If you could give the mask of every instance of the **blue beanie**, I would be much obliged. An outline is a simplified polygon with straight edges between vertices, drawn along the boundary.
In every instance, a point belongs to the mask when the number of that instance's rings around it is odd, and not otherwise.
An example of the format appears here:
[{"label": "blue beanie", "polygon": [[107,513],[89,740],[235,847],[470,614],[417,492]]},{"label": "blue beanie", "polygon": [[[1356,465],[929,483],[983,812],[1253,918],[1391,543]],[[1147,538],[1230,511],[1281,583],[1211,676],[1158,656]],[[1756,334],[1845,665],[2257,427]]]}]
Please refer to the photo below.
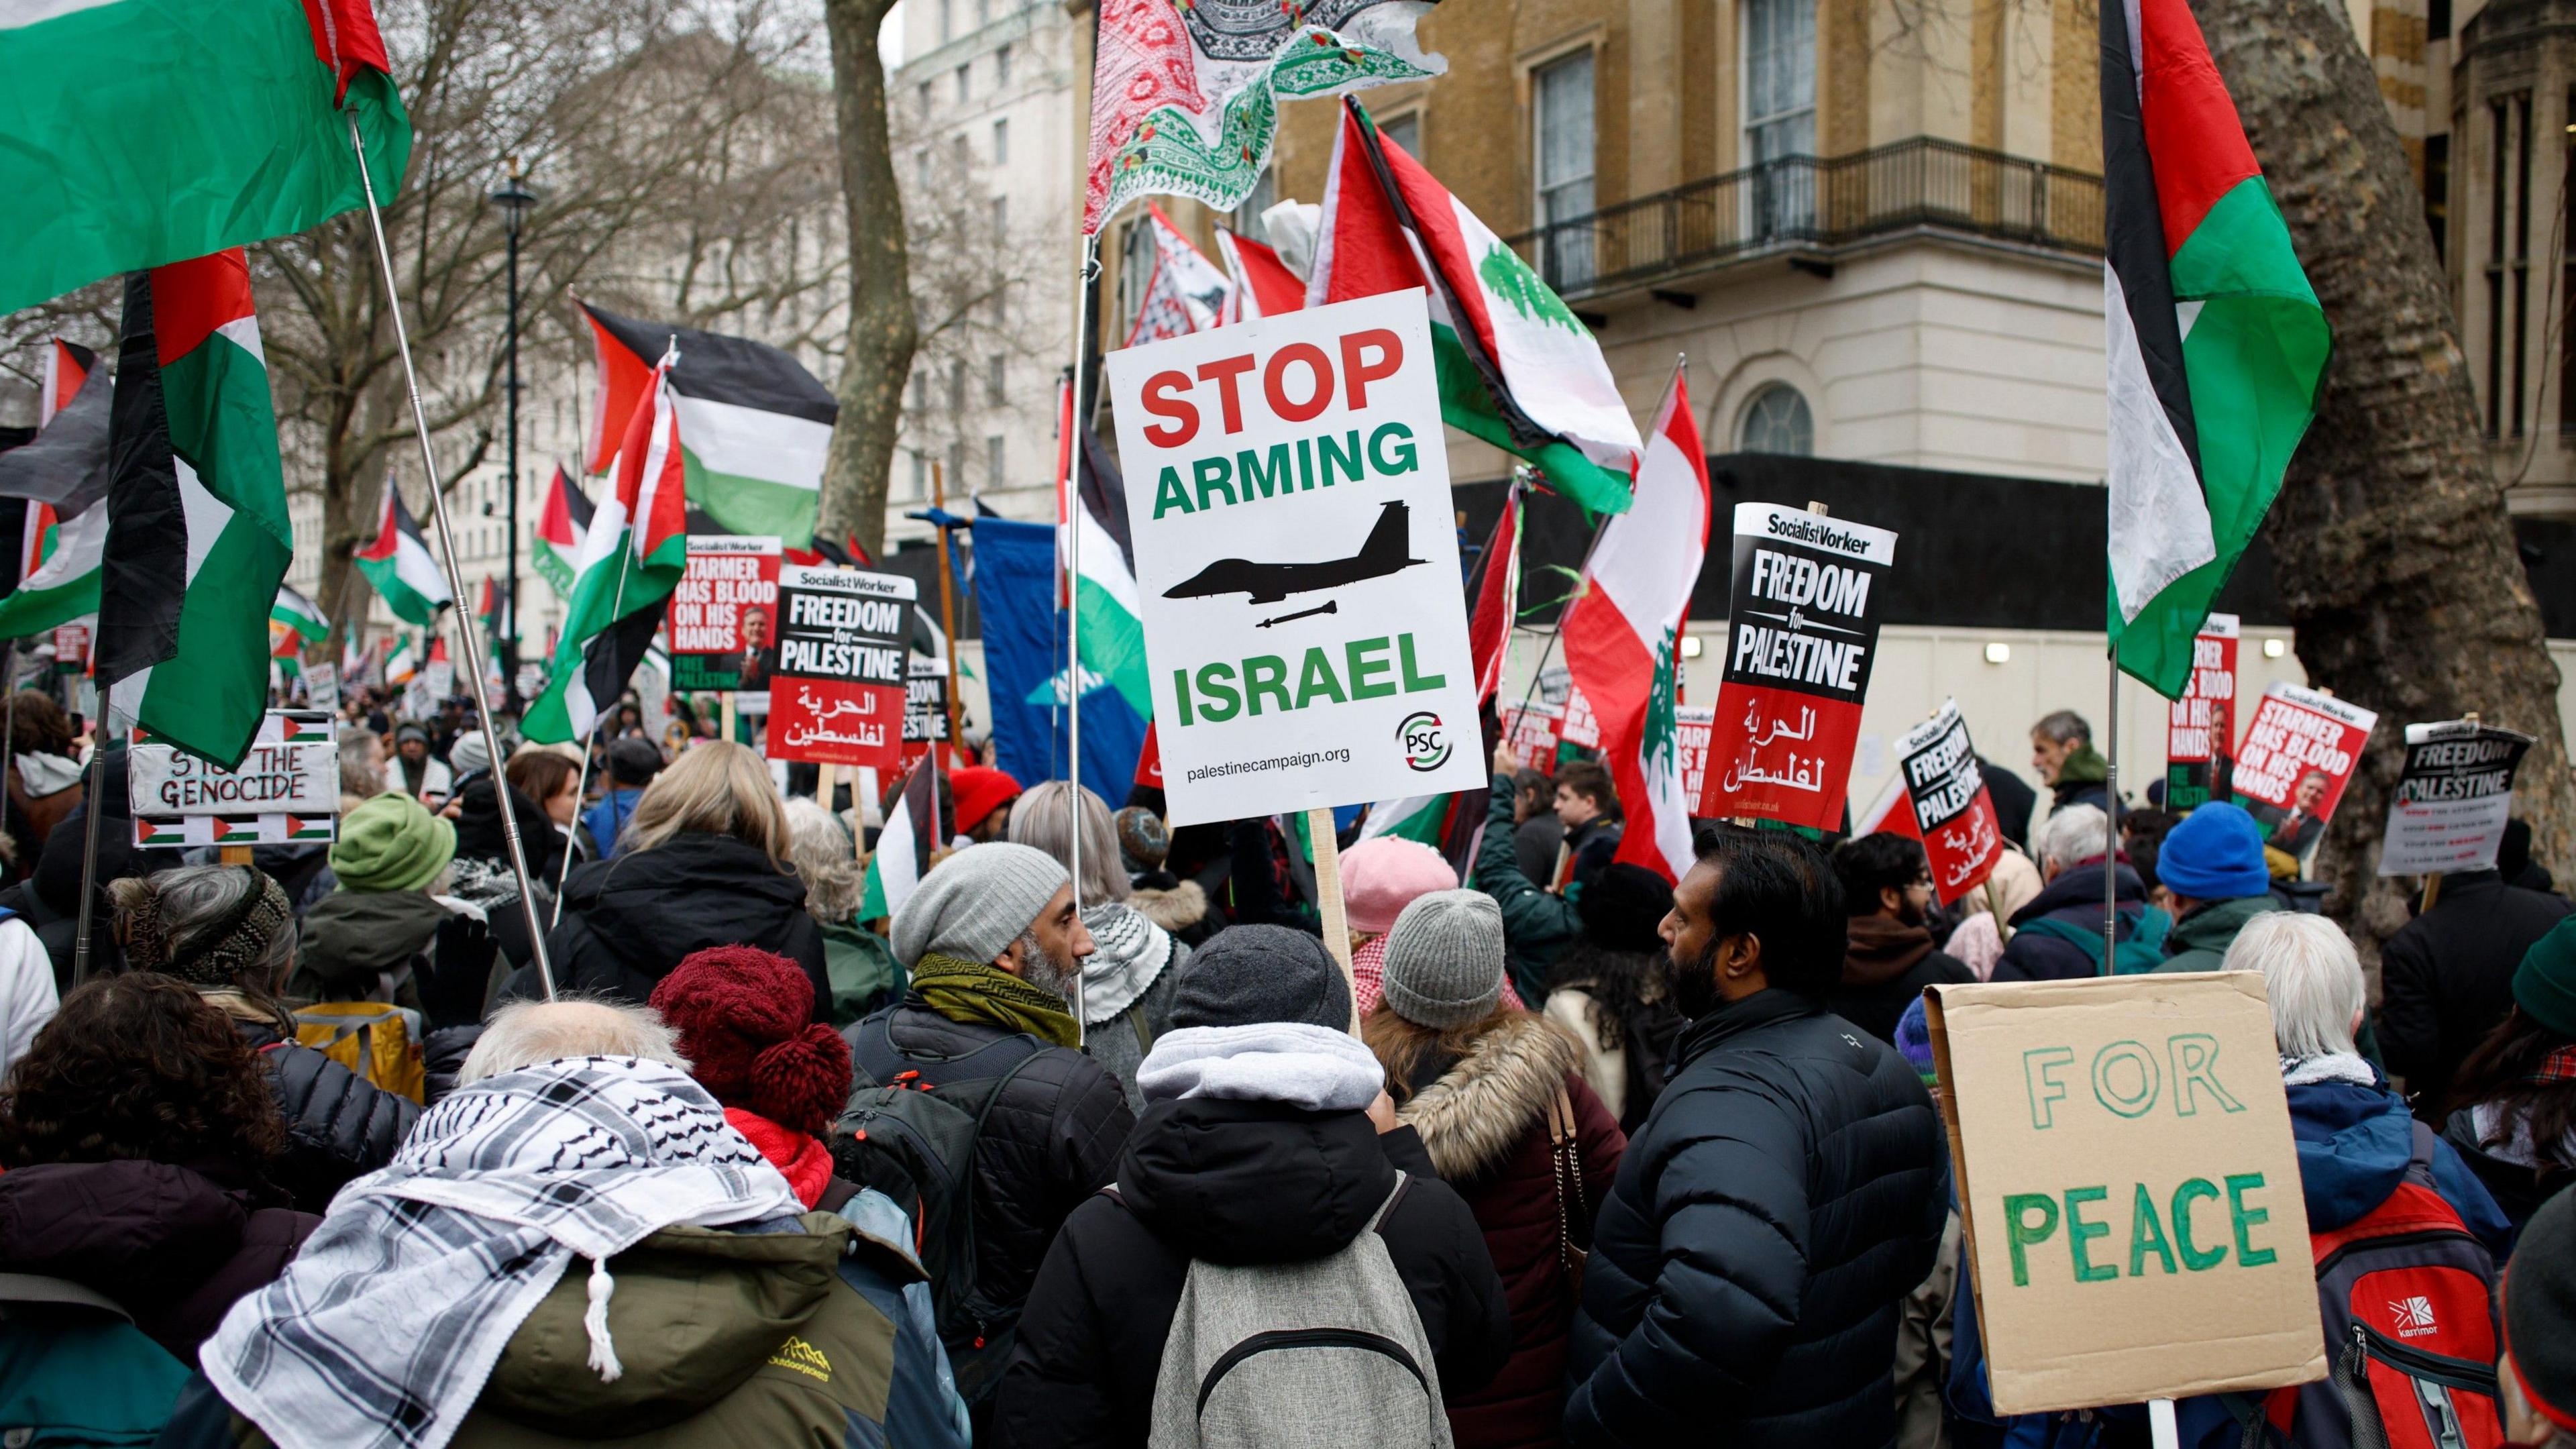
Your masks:
[{"label": "blue beanie", "polygon": [[2260,829],[2248,811],[2234,804],[2212,802],[2196,808],[2164,837],[2155,863],[2158,880],[2176,895],[2198,901],[2215,901],[2266,895],[2271,887]]}]

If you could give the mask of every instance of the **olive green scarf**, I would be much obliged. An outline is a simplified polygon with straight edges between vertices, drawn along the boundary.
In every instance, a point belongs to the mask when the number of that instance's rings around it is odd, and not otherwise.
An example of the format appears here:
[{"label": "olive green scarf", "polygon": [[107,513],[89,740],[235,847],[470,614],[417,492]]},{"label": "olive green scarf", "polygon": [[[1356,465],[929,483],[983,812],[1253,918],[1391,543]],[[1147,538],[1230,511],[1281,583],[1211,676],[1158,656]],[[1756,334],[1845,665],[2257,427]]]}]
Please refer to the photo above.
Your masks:
[{"label": "olive green scarf", "polygon": [[1011,1031],[1030,1033],[1053,1045],[1076,1049],[1080,1042],[1079,1030],[1064,998],[991,965],[930,952],[922,956],[911,970],[911,991],[933,1010],[952,1021],[985,1023]]}]

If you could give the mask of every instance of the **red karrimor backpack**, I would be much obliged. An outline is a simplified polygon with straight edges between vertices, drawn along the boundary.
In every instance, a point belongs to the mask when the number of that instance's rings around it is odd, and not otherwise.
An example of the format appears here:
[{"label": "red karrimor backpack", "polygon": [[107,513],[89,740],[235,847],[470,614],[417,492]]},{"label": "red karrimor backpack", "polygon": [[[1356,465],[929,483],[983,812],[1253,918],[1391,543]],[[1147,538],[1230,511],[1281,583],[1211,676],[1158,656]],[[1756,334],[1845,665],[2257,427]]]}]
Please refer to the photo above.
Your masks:
[{"label": "red karrimor backpack", "polygon": [[2326,1380],[2274,1391],[2261,1399],[2227,1395],[2246,1427],[2246,1448],[2285,1443],[2309,1449],[2494,1449],[2505,1441],[2499,1405],[2497,1275],[2491,1256],[2432,1185],[2434,1135],[2418,1121],[2411,1160],[2401,1184],[2376,1210],[2338,1231],[2311,1235],[2329,1365]]}]

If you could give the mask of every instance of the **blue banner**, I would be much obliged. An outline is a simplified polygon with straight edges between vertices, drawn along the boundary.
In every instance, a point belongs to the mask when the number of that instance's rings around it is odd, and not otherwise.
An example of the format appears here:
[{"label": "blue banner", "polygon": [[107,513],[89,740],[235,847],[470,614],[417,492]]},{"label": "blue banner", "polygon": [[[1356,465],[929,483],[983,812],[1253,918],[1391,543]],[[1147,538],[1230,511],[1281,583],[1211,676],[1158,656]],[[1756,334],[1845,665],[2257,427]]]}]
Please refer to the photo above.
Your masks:
[{"label": "blue banner", "polygon": [[[1070,724],[1065,676],[1067,614],[1056,607],[1055,529],[1047,525],[980,517],[973,523],[974,577],[992,719],[995,764],[1023,785],[1067,776]],[[1086,671],[1081,692],[1083,783],[1116,809],[1123,805],[1131,788],[1147,725],[1105,678]]]}]

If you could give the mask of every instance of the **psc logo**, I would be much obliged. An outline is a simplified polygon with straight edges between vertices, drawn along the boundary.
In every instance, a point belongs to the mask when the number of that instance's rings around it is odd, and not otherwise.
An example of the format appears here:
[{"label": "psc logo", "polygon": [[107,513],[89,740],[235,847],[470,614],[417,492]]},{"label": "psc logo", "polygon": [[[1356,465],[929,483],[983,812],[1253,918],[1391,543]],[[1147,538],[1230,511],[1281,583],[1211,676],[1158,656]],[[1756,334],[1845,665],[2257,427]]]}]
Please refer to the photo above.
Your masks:
[{"label": "psc logo", "polygon": [[1437,770],[1448,761],[1453,750],[1437,713],[1425,710],[1412,712],[1399,724],[1396,736],[1410,770],[1425,773]]}]

